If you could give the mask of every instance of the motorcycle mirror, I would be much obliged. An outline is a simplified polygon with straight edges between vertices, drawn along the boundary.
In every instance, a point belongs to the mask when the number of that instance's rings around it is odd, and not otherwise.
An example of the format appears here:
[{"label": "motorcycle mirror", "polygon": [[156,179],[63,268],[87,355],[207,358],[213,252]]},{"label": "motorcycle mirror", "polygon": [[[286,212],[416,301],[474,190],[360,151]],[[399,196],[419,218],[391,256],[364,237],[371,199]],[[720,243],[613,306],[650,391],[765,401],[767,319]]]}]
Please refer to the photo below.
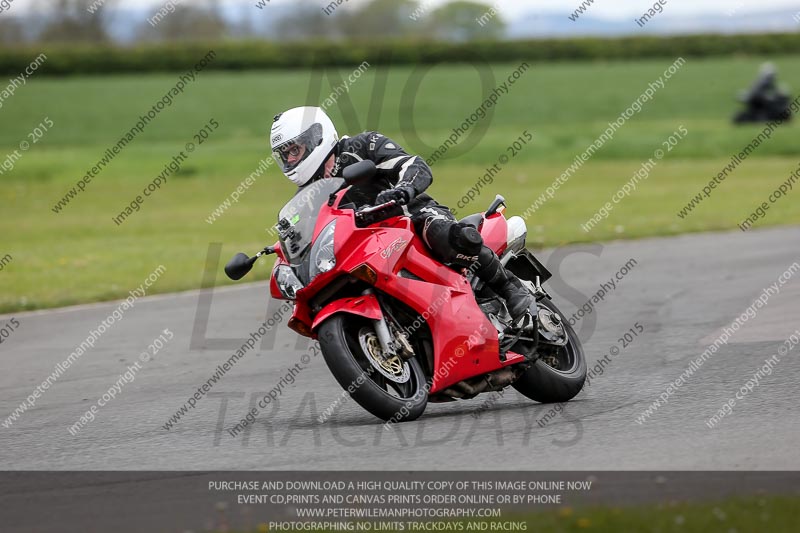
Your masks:
[{"label": "motorcycle mirror", "polygon": [[377,167],[373,161],[369,160],[364,160],[348,166],[343,171],[343,178],[348,185],[356,185],[373,177],[377,172]]},{"label": "motorcycle mirror", "polygon": [[224,269],[227,276],[232,280],[238,280],[245,276],[252,268],[259,256],[248,257],[245,253],[237,253],[226,265]]}]

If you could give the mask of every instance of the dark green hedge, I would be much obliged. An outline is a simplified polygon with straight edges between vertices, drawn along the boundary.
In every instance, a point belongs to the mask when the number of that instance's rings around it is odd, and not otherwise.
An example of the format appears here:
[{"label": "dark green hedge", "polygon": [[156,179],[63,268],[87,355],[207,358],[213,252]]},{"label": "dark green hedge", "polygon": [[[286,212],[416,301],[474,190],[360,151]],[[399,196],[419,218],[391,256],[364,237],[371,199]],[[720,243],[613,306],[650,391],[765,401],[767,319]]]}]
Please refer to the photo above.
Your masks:
[{"label": "dark green hedge", "polygon": [[800,54],[800,33],[754,35],[696,35],[692,36],[556,39],[512,41],[474,42],[460,44],[431,42],[329,43],[276,44],[267,42],[227,42],[172,45],[150,45],[131,48],[79,45],[45,45],[38,47],[0,49],[0,75],[17,75],[40,53],[46,54],[48,60],[40,67],[38,75],[97,74],[185,70],[193,66],[212,49],[217,55],[207,68],[217,70],[228,70],[300,68],[311,66],[357,65],[366,60],[372,65],[450,62],[464,62],[479,58],[489,61],[517,61],[612,60],[663,57],[701,57],[738,54],[759,55]]}]

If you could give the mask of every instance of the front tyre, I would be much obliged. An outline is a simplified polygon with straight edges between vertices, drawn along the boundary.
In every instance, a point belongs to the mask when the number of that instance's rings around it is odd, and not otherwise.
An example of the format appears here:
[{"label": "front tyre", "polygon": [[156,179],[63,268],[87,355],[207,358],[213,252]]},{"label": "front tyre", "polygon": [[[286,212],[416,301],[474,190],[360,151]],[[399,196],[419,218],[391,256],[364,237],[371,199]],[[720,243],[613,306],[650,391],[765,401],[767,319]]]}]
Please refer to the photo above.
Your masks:
[{"label": "front tyre", "polygon": [[583,349],[577,334],[563,315],[548,298],[537,301],[540,312],[550,313],[558,316],[567,338],[566,344],[558,346],[544,342],[540,334],[540,341],[537,351],[539,357],[535,362],[512,386],[527,398],[543,403],[559,403],[568,401],[577,395],[582,389],[586,378],[587,370]]},{"label": "front tyre", "polygon": [[371,320],[361,317],[339,313],[325,320],[318,329],[318,338],[321,350],[327,365],[337,381],[361,407],[382,420],[397,422],[414,420],[423,414],[427,404],[429,387],[424,372],[415,358],[405,361],[398,358],[384,360]]}]

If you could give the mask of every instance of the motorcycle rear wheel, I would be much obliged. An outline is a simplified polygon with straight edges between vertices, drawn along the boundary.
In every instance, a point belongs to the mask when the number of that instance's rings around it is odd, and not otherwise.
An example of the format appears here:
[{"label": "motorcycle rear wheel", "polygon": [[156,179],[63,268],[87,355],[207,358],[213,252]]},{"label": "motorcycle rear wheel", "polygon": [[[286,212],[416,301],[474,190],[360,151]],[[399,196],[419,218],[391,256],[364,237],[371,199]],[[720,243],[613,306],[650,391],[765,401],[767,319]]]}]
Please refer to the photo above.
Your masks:
[{"label": "motorcycle rear wheel", "polygon": [[[559,403],[568,401],[576,396],[582,390],[587,374],[587,368],[583,348],[576,333],[562,313],[549,299],[545,298],[537,303],[541,307],[545,307],[559,316],[568,338],[568,343],[564,346],[552,351],[547,357],[541,357],[516,381],[512,385],[515,389],[528,398],[541,403]],[[540,343],[540,349],[544,348]]]},{"label": "motorcycle rear wheel", "polygon": [[405,381],[401,383],[388,378],[385,374],[377,370],[375,364],[370,362],[371,355],[365,347],[376,342],[372,337],[365,344],[364,331],[373,328],[370,320],[346,314],[336,314],[324,321],[319,327],[318,336],[322,353],[328,367],[337,381],[360,406],[375,416],[385,421],[400,422],[415,420],[423,413],[427,405],[429,387],[427,378],[416,358],[405,361],[401,371],[399,367],[397,373]]}]

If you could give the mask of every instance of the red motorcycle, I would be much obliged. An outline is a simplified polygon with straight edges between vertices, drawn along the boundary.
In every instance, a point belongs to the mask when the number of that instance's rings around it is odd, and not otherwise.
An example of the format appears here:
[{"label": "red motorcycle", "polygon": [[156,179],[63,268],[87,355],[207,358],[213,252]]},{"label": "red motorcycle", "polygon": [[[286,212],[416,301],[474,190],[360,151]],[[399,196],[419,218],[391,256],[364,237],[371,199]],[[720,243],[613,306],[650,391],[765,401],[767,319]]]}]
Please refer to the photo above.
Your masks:
[{"label": "red motorcycle", "polygon": [[525,247],[527,229],[521,217],[504,218],[505,201],[499,194],[485,213],[470,215],[461,221],[476,226],[487,245],[497,253],[505,267],[517,275],[535,297],[530,320],[515,328],[504,302],[467,269],[450,268],[432,258],[425,244],[416,236],[410,220],[395,201],[358,210],[348,199],[349,187],[373,176],[377,169],[372,161],[363,161],[344,169],[344,178],[321,179],[301,189],[280,211],[278,226],[280,241],[252,257],[239,253],[225,267],[226,275],[235,280],[243,278],[259,257],[274,253],[278,257],[271,274],[270,289],[272,297],[296,302],[288,326],[301,335],[318,339],[324,359],[339,384],[366,410],[385,421],[411,421],[421,416],[428,402],[447,402],[502,390],[510,385],[527,397],[543,403],[568,401],[581,391],[587,372],[581,341],[541,285],[552,275]]}]

